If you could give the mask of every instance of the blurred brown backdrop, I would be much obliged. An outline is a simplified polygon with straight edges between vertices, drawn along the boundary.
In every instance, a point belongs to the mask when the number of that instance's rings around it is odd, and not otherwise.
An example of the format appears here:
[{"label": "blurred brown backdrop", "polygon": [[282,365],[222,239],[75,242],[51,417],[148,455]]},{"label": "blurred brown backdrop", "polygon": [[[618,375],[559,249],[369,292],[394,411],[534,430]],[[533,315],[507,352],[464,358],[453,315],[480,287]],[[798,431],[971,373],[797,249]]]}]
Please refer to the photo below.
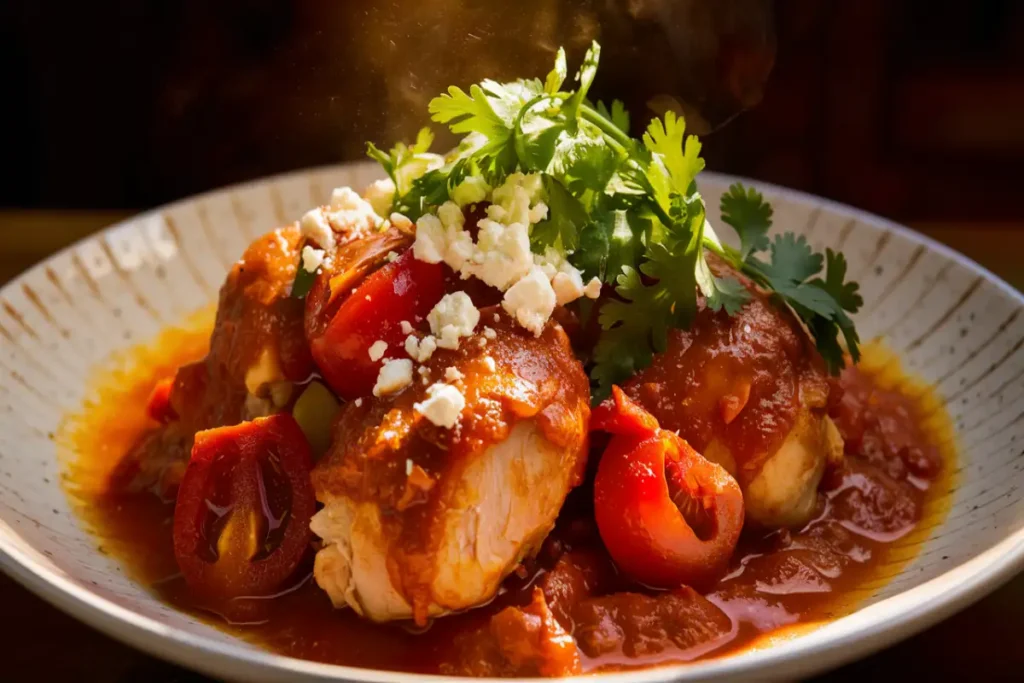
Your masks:
[{"label": "blurred brown backdrop", "polygon": [[[5,86],[0,121],[6,177],[0,188],[0,206],[143,208],[224,184],[290,169],[362,157],[366,138],[385,143],[413,132],[424,121],[426,100],[451,83],[465,84],[486,75],[543,75],[558,44],[565,43],[576,57],[592,37],[605,43],[605,63],[596,88],[598,96],[626,96],[637,119],[649,117],[645,104],[660,91],[695,90],[684,81],[694,73],[705,78],[727,78],[726,65],[693,61],[747,59],[737,70],[756,85],[771,66],[771,48],[763,44],[768,0],[528,0],[513,3],[481,0],[218,0],[178,0],[63,2],[55,0],[13,0],[0,9],[0,54]],[[903,220],[1006,220],[1019,218],[1017,183],[1024,158],[1024,4],[1015,0],[781,0],[776,3],[774,66],[762,104],[705,140],[709,167],[790,185]]]},{"label": "blurred brown backdrop", "polygon": [[[695,126],[718,129],[704,139],[708,167],[796,187],[901,220],[951,245],[1023,288],[1024,216],[1019,205],[1024,162],[1024,3],[1017,0],[764,0],[303,0],[8,0],[0,2],[0,150],[0,284],[50,252],[129,213],[229,183],[305,166],[362,158],[366,138],[382,144],[413,133],[425,118],[426,101],[450,83],[466,84],[485,76],[543,75],[558,44],[565,43],[576,60],[591,37],[603,42],[605,59],[595,95],[625,97],[637,121],[675,95],[702,114]],[[0,680],[197,681],[201,678],[157,662],[77,624],[0,575],[0,613],[18,626],[4,638]],[[926,634],[828,676],[828,680],[884,679],[911,672],[940,680],[973,677],[1018,680],[1024,656],[1015,636],[1024,622],[1024,576]],[[734,112],[760,100],[750,111],[721,127]]]}]

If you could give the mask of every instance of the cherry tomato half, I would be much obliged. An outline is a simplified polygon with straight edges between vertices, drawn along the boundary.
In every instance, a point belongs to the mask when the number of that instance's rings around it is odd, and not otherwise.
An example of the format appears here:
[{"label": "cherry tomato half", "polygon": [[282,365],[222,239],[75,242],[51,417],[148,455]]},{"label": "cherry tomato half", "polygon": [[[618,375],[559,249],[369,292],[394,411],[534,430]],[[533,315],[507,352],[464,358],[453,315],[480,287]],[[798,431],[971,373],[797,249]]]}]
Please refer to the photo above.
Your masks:
[{"label": "cherry tomato half", "polygon": [[175,377],[172,376],[161,380],[155,385],[149,397],[147,404],[147,415],[152,419],[163,424],[166,424],[177,419],[177,414],[171,404],[170,397],[174,385]]},{"label": "cherry tomato half", "polygon": [[310,477],[312,458],[308,444],[295,419],[284,413],[231,426],[197,432],[192,455],[180,485],[174,516],[173,540],[176,560],[191,591],[202,600],[221,601],[236,597],[268,595],[280,588],[292,575],[312,541],[309,522],[316,508]]},{"label": "cherry tomato half", "polygon": [[[425,317],[444,294],[444,267],[440,264],[429,264],[415,259],[411,249],[371,274],[341,303],[326,325],[307,324],[311,352],[329,386],[343,398],[351,400],[371,393],[384,358],[405,357],[404,342],[408,335],[402,332],[401,322],[406,321],[414,325]],[[314,307],[317,315],[330,315],[330,307],[312,303],[336,293],[322,291],[323,287],[315,285],[307,305],[307,316]],[[382,359],[370,359],[369,348],[379,340],[388,344]]]},{"label": "cherry tomato half", "polygon": [[738,484],[723,468],[705,459],[676,434],[659,428],[656,420],[615,386],[611,399],[594,410],[591,426],[614,434],[600,460],[594,486],[595,516],[601,537],[612,557],[623,571],[642,583],[655,587],[669,588],[681,585],[707,586],[724,572],[738,540],[744,519],[743,497]]}]

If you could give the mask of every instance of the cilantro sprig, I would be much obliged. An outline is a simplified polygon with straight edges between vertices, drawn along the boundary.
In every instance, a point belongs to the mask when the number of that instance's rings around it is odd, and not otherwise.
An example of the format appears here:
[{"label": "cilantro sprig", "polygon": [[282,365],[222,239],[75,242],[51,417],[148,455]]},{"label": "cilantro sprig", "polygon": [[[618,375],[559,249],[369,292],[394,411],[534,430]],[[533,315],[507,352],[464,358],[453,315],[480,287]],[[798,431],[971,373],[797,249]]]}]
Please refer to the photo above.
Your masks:
[{"label": "cilantro sprig", "polygon": [[541,173],[549,209],[548,218],[531,229],[531,246],[538,254],[553,246],[588,278],[597,277],[614,288],[618,296],[601,307],[599,321],[603,329],[591,359],[597,397],[651,362],[653,354],[666,348],[669,329],[689,327],[698,310],[698,291],[710,309],[735,315],[751,295],[736,277],[715,275],[705,257],[709,250],[758,287],[768,291],[802,319],[831,372],[839,371],[846,361],[839,334],[852,360],[859,358],[857,335],[850,317],[862,305],[856,283],[847,282],[844,256],[827,250],[825,255],[815,253],[805,239],[788,233],[769,238],[773,212],[758,191],[734,184],[721,200],[722,220],[740,236],[738,250],[720,242],[706,221],[706,208],[695,180],[704,167],[699,139],[686,133],[685,120],[671,112],[651,121],[639,139],[630,136],[630,121],[622,102],[594,103],[587,98],[597,72],[601,47],[593,42],[570,86],[564,50],[558,50],[553,70],[543,79],[522,79],[506,83],[486,80],[465,90],[454,86],[428,104],[432,120],[465,137],[439,168],[430,169],[405,186],[398,182],[401,169],[427,153],[430,141],[424,132],[413,147],[397,146],[387,155],[371,145],[368,151],[396,181],[396,209],[414,220],[445,202],[469,175],[479,175],[496,187],[512,172]]}]

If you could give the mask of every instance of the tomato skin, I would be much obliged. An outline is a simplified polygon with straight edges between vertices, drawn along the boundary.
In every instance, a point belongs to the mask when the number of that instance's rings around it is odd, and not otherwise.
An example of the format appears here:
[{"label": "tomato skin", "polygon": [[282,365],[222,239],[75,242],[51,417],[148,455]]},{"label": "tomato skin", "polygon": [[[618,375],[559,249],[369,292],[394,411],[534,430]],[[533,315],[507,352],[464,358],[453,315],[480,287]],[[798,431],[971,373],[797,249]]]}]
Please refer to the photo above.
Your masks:
[{"label": "tomato skin", "polygon": [[[675,433],[659,429],[656,421],[615,387],[613,399],[595,410],[592,425],[614,434],[599,463],[594,485],[595,517],[602,540],[619,567],[633,578],[651,587],[672,588],[684,584],[700,587],[708,586],[724,572],[738,540],[744,521],[743,497],[738,484],[723,468],[706,460]],[[669,478],[674,488],[705,521],[700,530],[695,530],[674,501]]]},{"label": "tomato skin", "polygon": [[[407,335],[402,332],[401,322],[406,321],[414,325],[425,317],[444,294],[444,266],[416,260],[410,248],[391,263],[386,264],[370,275],[339,306],[321,332],[310,339],[311,352],[325,380],[337,394],[348,400],[370,395],[384,358],[405,357],[404,342]],[[388,346],[382,359],[370,360],[369,349],[376,341],[384,341]],[[318,283],[310,294],[316,300],[324,298],[323,283]],[[330,311],[330,305],[317,305],[319,313]],[[345,296],[343,292],[329,292],[328,297]],[[316,325],[307,324],[307,330],[316,329]]]},{"label": "tomato skin", "polygon": [[176,379],[172,376],[161,380],[155,385],[149,397],[147,404],[147,415],[152,419],[162,424],[166,424],[177,419],[178,416],[171,404],[170,396]]},{"label": "tomato skin", "polygon": [[[174,513],[173,536],[175,557],[188,586],[197,597],[207,601],[223,601],[242,596],[271,595],[290,578],[308,550],[312,536],[308,523],[315,511],[315,499],[310,478],[313,463],[309,445],[294,418],[287,414],[279,414],[229,427],[216,428],[197,433],[191,457],[180,486]],[[215,538],[208,538],[206,532],[216,514],[218,510],[226,521]],[[286,501],[286,510],[273,510],[269,501]],[[231,524],[242,531],[226,539]],[[280,539],[272,544],[268,541],[272,532]],[[273,475],[272,482],[265,479],[267,471]],[[260,532],[266,539],[258,544]],[[266,531],[260,528],[261,521],[267,525]],[[249,540],[249,548],[239,544]],[[281,486],[288,487],[283,497]]]}]

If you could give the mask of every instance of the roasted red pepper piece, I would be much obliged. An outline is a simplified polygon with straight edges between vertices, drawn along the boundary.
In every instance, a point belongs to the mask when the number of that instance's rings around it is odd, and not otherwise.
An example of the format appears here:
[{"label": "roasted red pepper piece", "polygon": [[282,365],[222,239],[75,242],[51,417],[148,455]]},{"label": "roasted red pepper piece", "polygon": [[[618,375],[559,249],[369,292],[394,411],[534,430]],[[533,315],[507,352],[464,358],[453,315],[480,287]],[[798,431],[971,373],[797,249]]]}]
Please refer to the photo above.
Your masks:
[{"label": "roasted red pepper piece", "polygon": [[196,596],[205,601],[220,601],[242,596],[270,595],[281,587],[292,575],[308,549],[312,537],[308,524],[316,508],[310,477],[312,459],[309,444],[295,420],[289,414],[280,414],[232,426],[197,432],[192,454],[179,489],[175,510],[173,534],[175,556],[187,584]]}]

